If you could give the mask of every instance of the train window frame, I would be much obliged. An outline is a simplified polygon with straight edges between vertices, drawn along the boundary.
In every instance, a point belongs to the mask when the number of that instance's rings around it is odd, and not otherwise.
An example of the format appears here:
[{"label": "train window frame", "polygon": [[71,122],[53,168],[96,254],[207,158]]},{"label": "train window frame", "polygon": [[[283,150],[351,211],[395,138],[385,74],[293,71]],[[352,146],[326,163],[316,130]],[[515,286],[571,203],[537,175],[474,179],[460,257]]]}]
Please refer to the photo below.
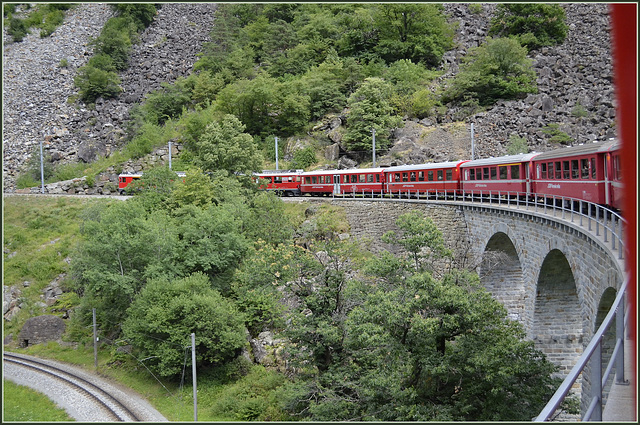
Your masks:
[{"label": "train window frame", "polygon": [[579,179],[580,175],[579,161],[578,159],[574,159],[572,160],[571,161],[571,179]]},{"label": "train window frame", "polygon": [[305,184],[311,184],[311,177],[309,176],[305,176]]},{"label": "train window frame", "polygon": [[548,178],[550,179],[554,179],[554,164],[553,162],[549,162],[547,163],[548,173]]},{"label": "train window frame", "polygon": [[485,180],[489,180],[490,173],[489,172],[489,167],[483,167],[482,170],[482,179]]},{"label": "train window frame", "polygon": [[438,170],[437,171],[437,177],[438,181],[443,181],[444,177],[443,175],[443,171],[444,170],[440,169]]},{"label": "train window frame", "polygon": [[356,174],[351,174],[350,182],[353,183],[358,183],[358,175]]},{"label": "train window frame", "polygon": [[359,174],[359,183],[366,183],[366,174]]},{"label": "train window frame", "polygon": [[453,174],[451,169],[447,169],[445,172],[445,180],[448,181],[452,181],[453,179]]},{"label": "train window frame", "polygon": [[540,174],[539,178],[543,179],[547,179],[547,163],[541,163],[540,166]]},{"label": "train window frame", "polygon": [[415,172],[411,172],[410,175],[410,180],[411,182],[415,182],[416,180],[416,174]]},{"label": "train window frame", "polygon": [[582,158],[580,161],[581,178],[584,179],[589,179],[589,159],[587,158]]},{"label": "train window frame", "polygon": [[511,165],[510,173],[511,179],[520,179],[520,165],[518,164],[514,165]]},{"label": "train window frame", "polygon": [[562,179],[562,165],[561,161],[555,161],[554,172],[554,179],[558,179],[558,180]]},{"label": "train window frame", "polygon": [[498,169],[498,179],[502,180],[506,180],[508,177],[508,175],[507,166],[499,166]]},{"label": "train window frame", "polygon": [[434,175],[433,170],[429,170],[428,173],[428,181],[434,181]]},{"label": "train window frame", "polygon": [[468,174],[466,174],[469,181],[470,180],[475,180],[475,169],[473,168],[466,170]]},{"label": "train window frame", "polygon": [[369,183],[373,183],[374,181],[374,179],[373,174],[367,174],[367,182]]},{"label": "train window frame", "polygon": [[570,161],[568,160],[564,161],[562,161],[562,165],[563,173],[562,178],[568,180],[570,179]]},{"label": "train window frame", "polygon": [[595,180],[597,176],[596,169],[596,160],[593,156],[590,161],[591,165],[591,179]]},{"label": "train window frame", "polygon": [[408,182],[408,173],[404,172],[402,174],[402,181],[404,182]]},{"label": "train window frame", "polygon": [[376,173],[375,175],[376,183],[380,183],[380,174]]},{"label": "train window frame", "polygon": [[394,177],[394,181],[396,182],[400,182],[401,180],[401,176],[399,172],[398,172],[396,173],[395,173]]},{"label": "train window frame", "polygon": [[425,180],[424,171],[419,171],[418,174],[418,181],[423,181]]}]

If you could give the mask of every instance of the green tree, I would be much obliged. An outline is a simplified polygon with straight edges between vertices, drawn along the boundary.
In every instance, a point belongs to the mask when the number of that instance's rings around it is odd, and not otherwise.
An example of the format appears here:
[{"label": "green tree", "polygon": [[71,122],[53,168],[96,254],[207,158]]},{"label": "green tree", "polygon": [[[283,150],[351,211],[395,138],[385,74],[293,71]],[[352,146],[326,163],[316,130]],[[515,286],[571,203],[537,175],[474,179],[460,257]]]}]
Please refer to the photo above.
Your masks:
[{"label": "green tree", "polygon": [[478,100],[481,106],[491,105],[500,99],[514,99],[528,94],[537,92],[535,72],[532,67],[532,60],[527,58],[527,49],[521,46],[517,40],[509,38],[500,38],[496,39],[488,39],[486,43],[470,51],[465,59],[460,71],[453,79],[443,95],[443,102],[460,101],[470,96]]},{"label": "green tree", "polygon": [[178,177],[175,172],[164,166],[156,166],[144,172],[141,178],[129,184],[125,190],[129,194],[135,193],[139,194],[140,200],[139,200],[148,212],[160,209],[165,209],[170,198],[175,184]]},{"label": "green tree", "polygon": [[192,205],[203,208],[206,208],[214,202],[214,187],[209,176],[198,167],[189,169],[185,173],[185,177],[179,180],[174,187],[169,203],[174,210],[188,205]]},{"label": "green tree", "polygon": [[371,77],[366,79],[362,85],[348,99],[347,129],[343,138],[346,148],[350,151],[359,153],[363,156],[372,150],[372,128],[376,133],[376,149],[386,149],[390,143],[389,137],[391,129],[400,126],[402,122],[400,117],[393,115],[393,109],[389,101],[393,93],[391,85],[383,79]]},{"label": "green tree", "polygon": [[210,282],[204,274],[195,273],[182,279],[172,280],[160,278],[151,280],[129,308],[127,318],[123,324],[123,332],[125,337],[137,351],[140,357],[146,357],[145,365],[149,366],[161,376],[178,378],[184,368],[185,352],[191,345],[191,333],[195,333],[196,349],[196,366],[222,365],[236,357],[245,342],[245,337],[242,314],[234,307],[233,303],[222,297],[220,293],[210,287]]},{"label": "green tree", "polygon": [[399,216],[395,223],[401,231],[400,235],[393,231],[388,231],[382,236],[382,240],[387,243],[396,244],[400,245],[406,251],[413,261],[414,270],[424,270],[427,265],[426,262],[431,259],[429,270],[433,271],[433,261],[446,257],[450,258],[452,254],[450,250],[446,248],[442,235],[431,218],[425,217],[420,211],[414,210],[410,212]]},{"label": "green tree", "polygon": [[117,74],[112,71],[105,71],[90,65],[85,65],[78,70],[78,74],[74,78],[74,84],[78,87],[80,98],[85,101],[91,103],[100,97],[107,98],[115,97],[123,90],[120,86],[120,80]]},{"label": "green tree", "polygon": [[514,37],[524,46],[531,50],[544,46],[559,44],[565,40],[568,32],[568,27],[566,23],[566,16],[563,6],[558,4],[516,3],[503,3],[497,5],[495,14],[490,23],[489,35],[503,37]]},{"label": "green tree", "polygon": [[453,47],[453,30],[447,22],[441,5],[433,4],[404,4],[378,4],[375,13],[375,22],[379,40],[375,48],[376,53],[388,63],[403,59],[410,60],[415,63],[422,63],[429,67],[434,67],[438,66],[445,52]]},{"label": "green tree", "polygon": [[224,170],[230,174],[239,173],[248,175],[260,169],[262,162],[262,157],[251,135],[244,133],[245,127],[234,115],[225,115],[220,122],[214,122],[208,125],[204,133],[195,143],[194,162],[205,171]]},{"label": "green tree", "polygon": [[87,209],[82,220],[80,230],[83,238],[73,256],[71,267],[73,279],[73,289],[83,297],[80,319],[83,323],[91,323],[91,308],[96,307],[98,317],[107,332],[117,331],[125,316],[126,310],[149,278],[171,272],[172,259],[176,248],[176,236],[175,225],[164,212],[158,211],[148,214],[141,202],[136,199],[125,202],[112,204],[107,207],[100,205]]}]

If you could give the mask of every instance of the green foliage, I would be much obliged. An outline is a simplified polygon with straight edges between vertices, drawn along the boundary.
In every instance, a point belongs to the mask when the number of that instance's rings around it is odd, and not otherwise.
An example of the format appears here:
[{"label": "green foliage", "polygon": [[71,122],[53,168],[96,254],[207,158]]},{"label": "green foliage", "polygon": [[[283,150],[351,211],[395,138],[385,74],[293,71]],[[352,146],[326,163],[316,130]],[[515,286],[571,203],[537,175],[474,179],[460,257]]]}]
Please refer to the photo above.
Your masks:
[{"label": "green foliage", "polygon": [[500,99],[512,99],[521,97],[528,93],[537,93],[535,72],[532,67],[532,60],[527,58],[527,49],[521,46],[518,41],[508,38],[499,38],[497,39],[488,39],[486,43],[470,51],[465,59],[460,71],[453,79],[443,95],[443,102],[460,101],[470,96],[478,100],[481,106],[491,105]]},{"label": "green foliage", "polygon": [[118,3],[111,6],[117,11],[120,16],[130,16],[137,26],[137,31],[142,30],[150,25],[153,21],[157,13],[155,5],[143,3]]},{"label": "green foliage", "polygon": [[520,137],[515,133],[510,136],[509,141],[507,145],[507,155],[513,155],[521,153],[528,153],[529,149],[528,148],[527,139]]},{"label": "green foliage", "polygon": [[171,196],[176,182],[179,178],[174,171],[165,166],[159,166],[148,169],[144,172],[141,178],[129,184],[125,190],[127,194],[138,194],[140,202],[148,213],[160,209],[167,208]]},{"label": "green foliage", "polygon": [[513,37],[530,50],[545,46],[560,44],[565,40],[568,30],[565,13],[563,6],[557,4],[513,3],[511,4],[498,4],[495,15],[490,22],[489,34],[504,37]]},{"label": "green foliage", "polygon": [[566,133],[559,128],[559,124],[555,123],[547,125],[540,130],[544,133],[549,136],[549,141],[555,143],[566,144],[570,143],[573,139]]},{"label": "green foliage", "polygon": [[78,70],[78,74],[74,78],[74,82],[79,91],[80,98],[85,101],[91,103],[100,97],[105,98],[109,98],[117,96],[122,90],[120,86],[120,80],[117,74],[112,71],[105,71],[90,65],[85,65]]},{"label": "green foliage", "polygon": [[307,169],[311,166],[317,163],[316,150],[312,146],[308,146],[308,147],[298,150],[293,153],[293,159],[290,165],[291,169]]},{"label": "green foliage", "polygon": [[139,353],[140,357],[149,357],[145,364],[157,372],[160,376],[178,378],[183,369],[185,360],[185,350],[191,346],[191,333],[195,333],[196,347],[196,366],[215,365],[222,364],[234,358],[245,341],[242,316],[229,301],[222,297],[218,291],[211,289],[209,279],[204,274],[196,273],[182,279],[174,280],[163,278],[150,280],[130,308],[122,327],[124,335]]},{"label": "green foliage", "polygon": [[[425,217],[420,211],[414,210],[408,213],[400,215],[396,221],[396,224],[402,233],[398,235],[395,231],[388,231],[382,236],[382,240],[387,243],[396,244],[400,245],[409,255],[413,261],[414,270],[424,270],[427,265],[428,260],[432,261],[445,257],[452,257],[451,251],[445,247],[442,235],[431,218]],[[433,265],[428,270],[433,271]]]},{"label": "green foliage", "polygon": [[572,109],[571,111],[571,115],[577,118],[584,118],[588,116],[589,114],[585,107],[578,102]]},{"label": "green foliage", "polygon": [[214,122],[208,125],[204,133],[195,143],[194,156],[195,163],[205,171],[224,170],[230,174],[239,173],[248,175],[261,168],[262,158],[252,137],[248,134],[244,133],[245,127],[234,115],[225,115],[220,122]]},{"label": "green foliage", "polygon": [[390,130],[401,125],[400,117],[393,115],[393,109],[389,101],[392,94],[392,86],[381,78],[367,78],[360,88],[349,97],[348,103],[349,111],[347,117],[347,130],[344,135],[343,140],[347,149],[364,155],[372,151],[372,129],[376,130],[376,149],[386,149],[390,143]]},{"label": "green foliage", "polygon": [[[17,187],[20,188],[32,187],[41,185],[42,177],[47,184],[54,174],[54,168],[52,164],[51,155],[49,154],[43,148],[43,158],[41,158],[39,145],[34,146],[24,169],[20,174],[16,182]],[[42,168],[41,167],[41,159],[42,161]]]},{"label": "green foliage", "polygon": [[16,384],[8,379],[3,379],[3,421],[12,422],[70,422],[74,420],[64,409],[58,406],[50,399],[45,395],[26,386]]},{"label": "green foliage", "polygon": [[57,27],[61,25],[64,19],[64,11],[65,11],[77,5],[72,3],[60,4],[38,4],[32,9],[29,4],[22,4],[23,8],[29,11],[24,19],[17,18],[13,16],[16,10],[16,4],[5,4],[3,8],[4,16],[9,20],[5,24],[7,31],[12,37],[14,42],[21,42],[26,35],[30,33],[30,28],[34,27],[40,29],[40,38],[47,37],[53,33]]},{"label": "green foliage", "polygon": [[181,78],[174,84],[170,85],[166,83],[162,83],[162,89],[156,90],[148,94],[146,99],[140,110],[144,113],[144,121],[156,125],[163,125],[168,119],[177,118],[182,114],[184,108],[188,107],[191,103],[191,89],[185,84],[186,80]]}]

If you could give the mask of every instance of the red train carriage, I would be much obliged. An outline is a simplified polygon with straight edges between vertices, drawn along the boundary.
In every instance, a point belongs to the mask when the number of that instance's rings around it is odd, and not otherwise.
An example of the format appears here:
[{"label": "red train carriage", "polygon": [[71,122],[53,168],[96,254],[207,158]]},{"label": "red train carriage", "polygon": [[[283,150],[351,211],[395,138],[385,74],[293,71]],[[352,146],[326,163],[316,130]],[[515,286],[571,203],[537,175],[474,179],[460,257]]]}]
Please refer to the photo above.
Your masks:
[{"label": "red train carriage", "polygon": [[142,173],[138,173],[136,174],[119,174],[118,179],[118,190],[119,194],[123,194],[126,188],[132,181],[140,179],[142,177]]},{"label": "red train carriage", "polygon": [[454,193],[460,189],[460,166],[467,161],[451,161],[453,162],[433,163],[390,167],[384,169],[386,183],[385,188],[386,193],[396,194],[399,193],[403,194],[407,193],[411,194],[433,192]]},{"label": "red train carriage", "polygon": [[[118,179],[118,191],[120,195],[124,194],[126,188],[132,181],[140,179],[143,175],[142,171],[141,173],[127,173],[119,174]],[[185,172],[177,171],[176,173],[178,177],[182,177],[184,183],[184,178],[187,174]]]},{"label": "red train carriage", "polygon": [[605,142],[597,142],[560,149],[540,154],[532,161],[535,172],[535,191],[537,195],[544,195],[579,199],[619,209],[622,185],[620,172],[619,145],[613,140]]},{"label": "red train carriage", "polygon": [[254,174],[254,180],[263,179],[267,183],[259,188],[264,189],[268,191],[275,191],[280,196],[299,196],[303,170],[266,170],[262,172]]},{"label": "red train carriage", "polygon": [[384,187],[384,174],[382,168],[371,168],[367,169],[333,170],[320,170],[302,173],[303,180],[300,188],[302,194],[309,194],[313,196],[319,196],[333,194],[347,194],[352,193],[359,194],[363,193],[368,194],[379,194],[383,193]]},{"label": "red train carriage", "polygon": [[501,195],[513,197],[531,194],[533,189],[532,184],[533,175],[530,161],[539,154],[535,153],[528,153],[468,161],[460,166],[462,172],[461,179],[461,189],[466,193],[481,195],[500,192]]}]

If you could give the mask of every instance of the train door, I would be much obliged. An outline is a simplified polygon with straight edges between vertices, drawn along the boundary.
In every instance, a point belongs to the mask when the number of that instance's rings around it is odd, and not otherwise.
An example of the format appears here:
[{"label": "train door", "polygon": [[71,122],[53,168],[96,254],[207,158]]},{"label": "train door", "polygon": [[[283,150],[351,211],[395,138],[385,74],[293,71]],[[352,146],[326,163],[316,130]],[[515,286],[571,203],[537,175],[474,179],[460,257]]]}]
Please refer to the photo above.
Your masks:
[{"label": "train door", "polygon": [[524,164],[525,178],[525,183],[526,193],[528,197],[532,192],[531,187],[531,176],[533,164],[532,162],[528,162]]},{"label": "train door", "polygon": [[340,175],[334,175],[333,178],[334,183],[333,184],[333,194],[340,194]]},{"label": "train door", "polygon": [[609,153],[604,155],[604,177],[605,199],[605,205],[611,205],[611,198],[610,187],[611,183],[609,174],[611,166],[610,162],[611,158]]}]

